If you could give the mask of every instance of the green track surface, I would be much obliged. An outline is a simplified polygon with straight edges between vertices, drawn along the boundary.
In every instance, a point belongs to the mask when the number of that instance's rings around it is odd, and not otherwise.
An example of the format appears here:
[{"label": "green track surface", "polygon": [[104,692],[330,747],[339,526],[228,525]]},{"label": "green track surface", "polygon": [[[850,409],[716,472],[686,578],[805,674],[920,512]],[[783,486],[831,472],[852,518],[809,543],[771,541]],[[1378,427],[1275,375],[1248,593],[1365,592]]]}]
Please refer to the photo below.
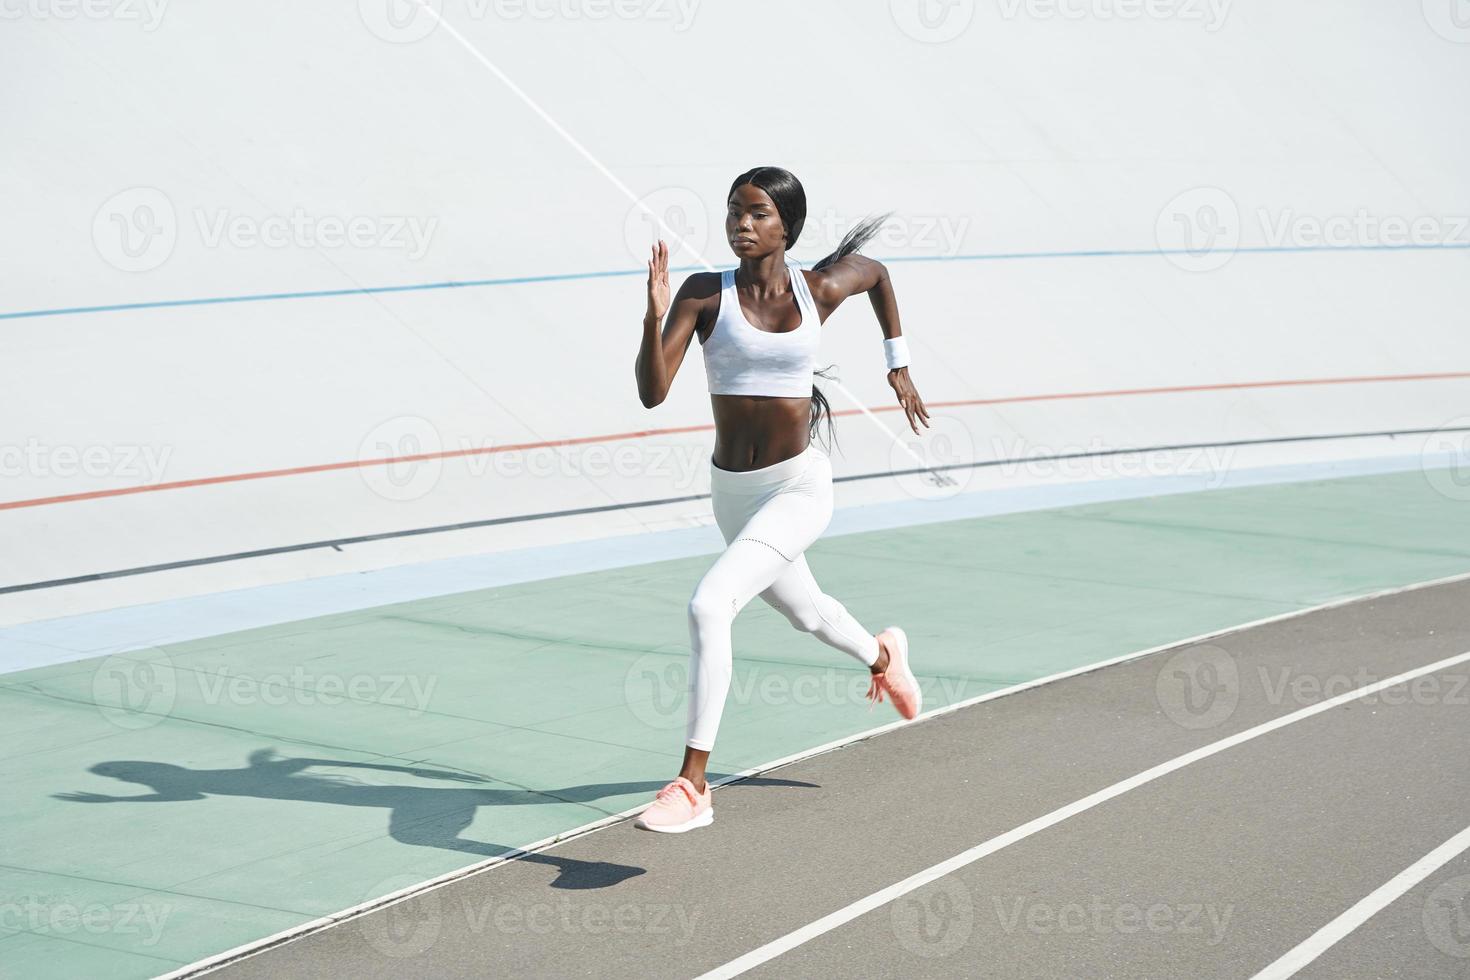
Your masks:
[{"label": "green track surface", "polygon": [[[687,636],[685,603],[711,555],[472,592],[260,628],[125,655],[0,675],[5,825],[0,890],[0,975],[20,977],[149,977],[639,804],[675,772],[681,752]],[[1358,594],[1470,571],[1470,505],[1440,494],[1417,472],[1142,499],[825,538],[807,554],[818,580],[870,628],[904,625],[930,708],[1182,638]],[[865,671],[756,601],[735,622],[736,674],[712,767],[738,771],[893,720],[889,706],[867,712]],[[610,869],[546,864],[547,884],[585,886],[605,881]]]}]

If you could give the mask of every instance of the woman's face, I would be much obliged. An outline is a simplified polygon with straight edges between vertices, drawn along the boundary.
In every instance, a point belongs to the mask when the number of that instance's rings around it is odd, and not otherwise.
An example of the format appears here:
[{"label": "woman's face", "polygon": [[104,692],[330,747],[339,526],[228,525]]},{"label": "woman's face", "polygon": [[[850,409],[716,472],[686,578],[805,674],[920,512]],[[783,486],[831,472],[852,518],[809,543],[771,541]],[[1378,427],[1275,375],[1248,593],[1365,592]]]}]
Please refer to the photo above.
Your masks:
[{"label": "woman's face", "polygon": [[734,253],[741,258],[759,258],[785,247],[785,226],[771,198],[761,189],[751,184],[745,184],[735,189],[728,201],[726,224],[727,239]]}]

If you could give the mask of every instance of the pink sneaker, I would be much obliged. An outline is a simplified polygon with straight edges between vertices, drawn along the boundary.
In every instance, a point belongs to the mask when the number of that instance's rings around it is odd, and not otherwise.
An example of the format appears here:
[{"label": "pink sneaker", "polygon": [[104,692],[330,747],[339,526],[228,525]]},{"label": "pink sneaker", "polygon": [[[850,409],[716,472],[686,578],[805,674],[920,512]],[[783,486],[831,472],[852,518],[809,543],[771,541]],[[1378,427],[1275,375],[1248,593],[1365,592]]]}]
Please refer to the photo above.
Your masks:
[{"label": "pink sneaker", "polygon": [[635,822],[635,826],[642,829],[664,833],[680,833],[709,825],[713,822],[712,793],[707,783],[703,794],[696,791],[691,781],[681,775],[658,791],[654,802],[644,809]]},{"label": "pink sneaker", "polygon": [[884,672],[873,675],[867,695],[871,705],[883,701],[885,691],[904,720],[911,720],[919,714],[922,708],[922,691],[909,665],[907,636],[898,626],[890,626],[877,635],[881,638],[887,633],[888,641],[885,645],[889,651],[890,659]]}]

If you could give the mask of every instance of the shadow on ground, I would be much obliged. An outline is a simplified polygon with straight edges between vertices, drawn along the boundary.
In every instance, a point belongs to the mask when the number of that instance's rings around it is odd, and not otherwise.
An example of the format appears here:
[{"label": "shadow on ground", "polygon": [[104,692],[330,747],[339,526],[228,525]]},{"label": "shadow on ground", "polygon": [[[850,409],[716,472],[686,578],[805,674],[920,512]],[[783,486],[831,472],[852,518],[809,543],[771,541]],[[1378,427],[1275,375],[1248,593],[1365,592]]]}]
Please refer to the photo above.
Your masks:
[{"label": "shadow on ground", "polygon": [[[88,770],[95,774],[149,787],[152,793],[122,796],[83,792],[53,793],[55,798],[76,803],[154,803],[202,800],[210,796],[237,796],[343,806],[383,808],[389,810],[389,835],[400,843],[459,851],[486,857],[510,853],[515,847],[461,838],[481,806],[541,805],[562,802],[579,803],[608,814],[593,801],[635,793],[654,793],[664,782],[593,783],[554,789],[391,786],[365,784],[340,771],[354,769],[398,773],[422,779],[474,784],[494,781],[478,774],[438,768],[316,758],[284,758],[268,747],[249,754],[247,767],[231,769],[193,769],[164,762],[123,760],[98,763]],[[534,852],[518,859],[557,868],[558,874],[551,887],[569,889],[605,888],[645,873],[644,868],[601,862],[589,862]],[[744,787],[779,786],[816,788],[813,783],[753,776],[736,784]]]}]

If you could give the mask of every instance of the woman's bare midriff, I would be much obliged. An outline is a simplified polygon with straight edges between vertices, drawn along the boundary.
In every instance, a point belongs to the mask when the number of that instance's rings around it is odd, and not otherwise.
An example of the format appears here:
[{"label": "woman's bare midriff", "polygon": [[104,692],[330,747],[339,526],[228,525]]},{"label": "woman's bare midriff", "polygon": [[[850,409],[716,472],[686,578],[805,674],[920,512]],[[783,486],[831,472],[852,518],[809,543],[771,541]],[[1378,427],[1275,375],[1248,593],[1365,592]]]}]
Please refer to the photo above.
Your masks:
[{"label": "woman's bare midriff", "polygon": [[713,461],[721,470],[744,471],[766,467],[797,455],[807,448],[809,442],[811,397],[786,397],[731,395],[711,395],[716,434]]}]

